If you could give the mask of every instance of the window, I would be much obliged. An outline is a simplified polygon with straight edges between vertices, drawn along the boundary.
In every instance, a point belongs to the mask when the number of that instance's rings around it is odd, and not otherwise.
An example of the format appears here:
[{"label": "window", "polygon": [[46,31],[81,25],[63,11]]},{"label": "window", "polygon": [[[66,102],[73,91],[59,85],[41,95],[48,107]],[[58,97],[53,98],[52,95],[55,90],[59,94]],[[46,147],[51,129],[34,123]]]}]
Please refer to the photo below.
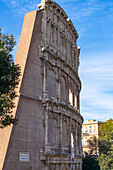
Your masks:
[{"label": "window", "polygon": [[88,133],[87,126],[85,132]]},{"label": "window", "polygon": [[94,126],[94,133],[96,133],[96,126]]},{"label": "window", "polygon": [[90,127],[90,131],[89,129],[90,133],[92,133],[91,126]]}]

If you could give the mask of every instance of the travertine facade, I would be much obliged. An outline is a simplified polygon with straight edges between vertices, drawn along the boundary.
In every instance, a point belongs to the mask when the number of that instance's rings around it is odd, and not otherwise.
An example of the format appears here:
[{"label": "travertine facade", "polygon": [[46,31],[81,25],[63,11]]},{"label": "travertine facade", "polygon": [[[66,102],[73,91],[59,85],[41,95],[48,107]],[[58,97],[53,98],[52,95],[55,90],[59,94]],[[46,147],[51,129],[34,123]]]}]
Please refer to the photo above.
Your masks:
[{"label": "travertine facade", "polygon": [[81,88],[81,83],[78,75],[79,57],[80,50],[77,46],[76,42],[78,35],[71,21],[61,7],[56,3],[50,0],[43,0],[39,6],[40,10],[31,12],[26,14],[25,17],[19,44],[15,62],[21,66],[21,74],[19,88],[18,86],[19,97],[16,101],[16,107],[14,111],[19,121],[17,126],[9,127],[0,132],[2,139],[0,139],[0,143],[5,143],[0,150],[0,169],[7,170],[71,170],[72,166],[76,170],[82,170],[82,156],[81,133],[83,119],[80,113],[79,105],[80,101],[79,97]]}]

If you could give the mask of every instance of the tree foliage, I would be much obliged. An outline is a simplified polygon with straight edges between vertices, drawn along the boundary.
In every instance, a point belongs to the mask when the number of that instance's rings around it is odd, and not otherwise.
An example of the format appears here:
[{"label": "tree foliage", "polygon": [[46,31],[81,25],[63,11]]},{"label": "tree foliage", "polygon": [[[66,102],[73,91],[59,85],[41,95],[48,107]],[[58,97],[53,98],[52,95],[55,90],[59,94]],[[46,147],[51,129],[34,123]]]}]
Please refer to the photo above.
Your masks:
[{"label": "tree foliage", "polygon": [[12,113],[12,109],[16,106],[15,105],[13,101],[17,95],[15,90],[19,82],[20,71],[20,67],[19,66],[14,64],[13,59],[13,57],[11,53],[16,43],[14,38],[13,35],[10,35],[10,36],[7,34],[5,35],[1,33],[1,28],[0,30],[0,128],[2,128],[6,126],[12,124],[10,123],[15,124],[17,121],[17,119],[13,117]]},{"label": "tree foliage", "polygon": [[98,157],[99,164],[102,170],[109,170],[113,169],[113,145],[111,145],[111,147],[109,151],[105,154],[101,154],[99,158]]},{"label": "tree foliage", "polygon": [[113,119],[108,119],[110,120],[107,120],[104,124],[100,126],[100,155],[98,159],[99,163],[99,164],[102,170],[108,170],[113,169]]},{"label": "tree foliage", "polygon": [[105,122],[103,123],[105,124],[100,125],[100,129],[99,127],[100,131],[100,139],[99,137],[100,141],[105,140],[109,142],[109,134],[113,129],[113,119],[110,119]]},{"label": "tree foliage", "polygon": [[98,141],[96,137],[96,136],[91,137],[93,138],[89,138],[87,142],[88,142],[88,148],[90,148],[90,155],[93,154],[97,154],[98,150]]},{"label": "tree foliage", "polygon": [[95,157],[94,159],[93,157],[89,155],[87,156],[83,159],[82,166],[82,170],[100,170],[100,168],[98,164],[98,162]]},{"label": "tree foliage", "polygon": [[90,138],[87,140],[87,146],[89,149],[88,153],[86,152],[87,153],[83,156],[85,156],[83,160],[82,167],[83,170],[100,170],[100,169],[97,158],[98,154],[98,138],[97,140],[96,136],[94,136]]},{"label": "tree foliage", "polygon": [[106,154],[107,152],[108,151],[109,151],[111,146],[110,142],[107,141],[103,139],[104,140],[99,140],[99,153],[102,154]]},{"label": "tree foliage", "polygon": [[111,145],[111,140],[113,140],[112,138],[113,134],[113,119],[110,119],[108,120],[101,125],[100,126],[99,131],[100,129],[99,142],[99,147],[100,153],[106,154],[110,149]]}]

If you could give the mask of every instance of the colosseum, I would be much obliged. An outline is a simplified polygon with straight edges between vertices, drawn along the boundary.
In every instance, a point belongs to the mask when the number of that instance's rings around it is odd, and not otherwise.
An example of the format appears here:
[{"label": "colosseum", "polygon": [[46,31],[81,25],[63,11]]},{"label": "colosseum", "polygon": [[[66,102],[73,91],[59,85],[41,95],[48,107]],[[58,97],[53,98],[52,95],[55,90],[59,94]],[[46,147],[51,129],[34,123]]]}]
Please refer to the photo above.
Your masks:
[{"label": "colosseum", "polygon": [[0,131],[0,143],[4,143],[0,149],[0,170],[82,170],[82,154],[81,131],[83,119],[80,113],[80,100],[81,82],[78,73],[80,48],[76,44],[78,36],[76,29],[74,27],[72,22],[64,11],[56,2],[49,0],[42,0],[38,6],[39,10],[27,13],[25,15],[24,21],[21,34],[15,62],[21,66],[21,74],[19,86],[17,90],[19,97],[15,100],[16,105],[14,113],[18,119],[18,125],[7,127]]}]

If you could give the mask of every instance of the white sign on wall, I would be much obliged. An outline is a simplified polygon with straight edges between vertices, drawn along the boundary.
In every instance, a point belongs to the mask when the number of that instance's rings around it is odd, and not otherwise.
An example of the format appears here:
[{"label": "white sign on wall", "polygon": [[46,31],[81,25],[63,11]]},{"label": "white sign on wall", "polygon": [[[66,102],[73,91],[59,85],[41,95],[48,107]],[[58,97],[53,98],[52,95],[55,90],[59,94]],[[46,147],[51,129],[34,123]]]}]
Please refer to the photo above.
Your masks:
[{"label": "white sign on wall", "polygon": [[19,162],[30,162],[30,153],[26,152],[20,152],[19,155]]}]

